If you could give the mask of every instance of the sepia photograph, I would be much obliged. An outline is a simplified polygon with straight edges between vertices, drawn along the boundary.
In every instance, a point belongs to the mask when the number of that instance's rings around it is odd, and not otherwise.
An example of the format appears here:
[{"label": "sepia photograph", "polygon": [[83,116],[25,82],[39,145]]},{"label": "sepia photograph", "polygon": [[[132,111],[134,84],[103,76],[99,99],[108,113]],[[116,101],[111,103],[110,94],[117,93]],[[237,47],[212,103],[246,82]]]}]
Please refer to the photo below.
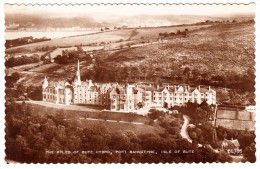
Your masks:
[{"label": "sepia photograph", "polygon": [[123,163],[250,163],[256,163],[256,136],[255,65],[255,16],[256,4],[254,2],[237,4],[132,4],[94,4],[51,4],[40,5],[4,3],[5,41],[5,110],[5,160],[7,164],[20,163],[82,163],[86,164]]}]

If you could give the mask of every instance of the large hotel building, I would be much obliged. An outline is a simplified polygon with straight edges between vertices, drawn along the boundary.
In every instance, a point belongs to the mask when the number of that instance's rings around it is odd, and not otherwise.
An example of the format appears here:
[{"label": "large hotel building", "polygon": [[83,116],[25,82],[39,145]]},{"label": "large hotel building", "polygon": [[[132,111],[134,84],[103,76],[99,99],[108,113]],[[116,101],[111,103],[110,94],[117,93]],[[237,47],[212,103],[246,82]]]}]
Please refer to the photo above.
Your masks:
[{"label": "large hotel building", "polygon": [[205,100],[209,105],[216,105],[216,91],[209,87],[191,87],[187,85],[168,85],[161,87],[154,87],[151,85],[144,85],[139,83],[130,85],[120,85],[116,83],[94,83],[90,80],[85,81],[81,81],[80,76],[80,66],[78,62],[76,75],[72,83],[64,81],[52,82],[48,82],[47,78],[44,79],[42,86],[43,101],[50,102],[57,104],[62,104],[66,105],[75,104],[82,104],[99,105],[107,107],[112,111],[123,111],[130,112],[141,108],[162,107],[171,107],[175,105],[182,105],[188,102],[188,101],[193,102],[201,103]]}]

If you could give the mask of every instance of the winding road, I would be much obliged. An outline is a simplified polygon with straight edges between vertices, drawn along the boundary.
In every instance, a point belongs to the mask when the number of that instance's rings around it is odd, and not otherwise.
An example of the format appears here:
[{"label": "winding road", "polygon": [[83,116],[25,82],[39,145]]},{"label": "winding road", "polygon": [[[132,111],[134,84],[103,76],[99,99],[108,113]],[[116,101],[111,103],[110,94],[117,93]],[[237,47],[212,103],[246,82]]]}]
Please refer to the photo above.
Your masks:
[{"label": "winding road", "polygon": [[184,121],[184,122],[181,129],[180,134],[182,137],[182,138],[187,139],[191,144],[192,142],[192,141],[188,134],[187,130],[187,126],[188,128],[190,118],[186,115],[183,115]]}]

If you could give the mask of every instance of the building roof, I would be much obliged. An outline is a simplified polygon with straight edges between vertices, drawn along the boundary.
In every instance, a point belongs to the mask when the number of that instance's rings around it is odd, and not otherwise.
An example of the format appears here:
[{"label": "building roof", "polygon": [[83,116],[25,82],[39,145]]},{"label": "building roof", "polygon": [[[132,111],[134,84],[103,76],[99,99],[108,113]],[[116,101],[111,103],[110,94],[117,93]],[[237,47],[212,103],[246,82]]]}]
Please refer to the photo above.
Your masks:
[{"label": "building roof", "polygon": [[155,91],[160,92],[161,92],[166,88],[164,87],[160,87]]},{"label": "building roof", "polygon": [[125,94],[126,92],[126,90],[124,88],[120,87],[116,87],[116,90],[117,94]]},{"label": "building roof", "polygon": [[69,87],[71,84],[64,80],[60,81],[53,81],[49,82],[49,85],[47,86],[52,87]]},{"label": "building roof", "polygon": [[232,140],[224,139],[222,143],[222,147],[226,149],[234,149],[239,147],[240,145],[237,139]]}]

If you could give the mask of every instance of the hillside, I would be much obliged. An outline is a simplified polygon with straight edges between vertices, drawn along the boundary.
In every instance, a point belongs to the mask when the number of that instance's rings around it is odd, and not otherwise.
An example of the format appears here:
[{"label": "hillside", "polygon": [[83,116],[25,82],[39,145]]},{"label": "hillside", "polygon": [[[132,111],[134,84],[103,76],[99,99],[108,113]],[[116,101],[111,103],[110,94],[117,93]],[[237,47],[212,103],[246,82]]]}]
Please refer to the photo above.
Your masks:
[{"label": "hillside", "polygon": [[147,45],[141,48],[127,49],[117,52],[105,59],[113,65],[130,65],[135,66],[141,65],[148,68],[152,73],[157,68],[163,68],[162,74],[167,74],[173,65],[177,65],[181,69],[188,67],[193,70],[196,69],[200,72],[204,72],[222,75],[230,71],[233,71],[239,74],[244,74],[249,69],[253,69],[254,61],[254,23],[238,23],[236,24],[227,24],[215,26],[206,29],[195,31],[190,33],[187,38],[169,38],[167,43]]},{"label": "hillside", "polygon": [[[126,46],[122,49],[117,49],[106,56],[95,53],[96,61],[90,64],[82,59],[81,64],[81,73],[82,79],[93,79],[93,81],[105,82],[112,81],[122,82],[128,79],[131,82],[139,80],[143,80],[162,83],[167,82],[181,84],[210,85],[214,87],[228,88],[233,89],[228,93],[222,93],[218,92],[219,99],[235,102],[254,103],[254,64],[255,52],[254,33],[254,22],[240,23],[216,24],[213,26],[206,26],[202,29],[197,29],[189,32],[187,37],[177,36],[166,37],[162,42],[155,41],[131,47]],[[28,85],[40,85],[45,75],[51,80],[63,79],[67,80],[71,80],[75,74],[76,68],[76,63],[70,63],[64,65],[53,63],[33,68],[31,65],[27,70],[17,67],[11,68],[7,70],[8,74],[18,71],[21,75],[20,79],[17,83]],[[70,43],[80,43],[76,40],[90,38],[96,41],[98,40],[103,41],[112,38],[107,35],[112,34],[118,38],[127,38],[131,37],[132,40],[138,39],[143,35],[145,41],[149,40],[149,35],[158,37],[158,32],[171,32],[179,29],[162,28],[154,29],[138,29],[133,31],[139,32],[133,34],[131,29],[111,32],[106,32],[94,35],[74,37],[67,39],[75,39]]]}]

